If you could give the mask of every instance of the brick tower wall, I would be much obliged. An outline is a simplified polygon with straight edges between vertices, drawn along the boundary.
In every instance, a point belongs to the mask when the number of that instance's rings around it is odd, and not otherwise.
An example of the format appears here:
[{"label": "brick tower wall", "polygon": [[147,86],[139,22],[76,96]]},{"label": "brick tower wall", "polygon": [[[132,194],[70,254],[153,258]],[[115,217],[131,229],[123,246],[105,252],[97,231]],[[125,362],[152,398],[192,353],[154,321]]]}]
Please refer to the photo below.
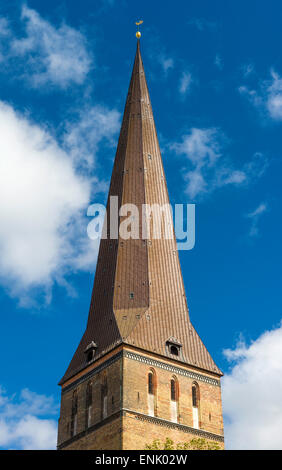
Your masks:
[{"label": "brick tower wall", "polygon": [[[128,411],[124,414],[123,425],[123,449],[144,449],[146,444],[150,444],[155,439],[165,440],[167,436],[175,442],[186,442],[191,439],[201,437],[222,443],[223,437],[217,440],[215,436],[223,436],[223,424],[221,398],[221,390],[219,378],[205,372],[200,372],[195,369],[175,364],[145,353],[136,353],[131,350],[125,353],[123,368],[123,408]],[[199,430],[193,429],[192,402],[192,386],[195,382],[198,386],[199,394]],[[154,417],[148,417],[149,412],[148,397],[148,374],[152,370],[155,377],[155,398]],[[172,423],[171,399],[171,386],[170,382],[172,378],[176,379],[177,387],[177,423]]]},{"label": "brick tower wall", "polygon": [[160,444],[164,443],[167,438],[171,439],[175,446],[180,443],[184,444],[194,439],[203,438],[208,442],[213,443],[211,444],[217,443],[222,450],[224,447],[224,441],[213,438],[207,434],[200,432],[196,435],[193,431],[189,432],[185,429],[185,431],[177,427],[170,426],[153,418],[149,419],[144,419],[143,417],[137,416],[131,413],[126,413],[123,419],[123,438],[122,442],[123,446],[123,450],[142,450],[146,449],[146,445],[150,445],[156,440],[160,441]]},{"label": "brick tower wall", "polygon": [[[131,348],[125,348],[117,354],[113,354],[91,370],[69,384],[62,390],[61,413],[59,421],[58,447],[64,449],[94,449],[98,450],[139,449],[145,449],[146,444],[150,444],[156,439],[164,440],[168,437],[176,443],[184,443],[193,438],[203,437],[208,440],[219,442],[223,447],[223,422],[222,418],[220,382],[218,377],[209,373],[199,371],[190,367]],[[193,428],[192,401],[192,386],[196,383],[198,387],[198,397],[199,429]],[[149,409],[148,384],[148,372],[154,372],[154,408],[153,417]],[[171,378],[176,379],[177,387],[176,391],[177,405],[177,422],[173,421],[171,406]],[[72,407],[74,390],[77,394],[77,423],[75,435],[71,436]],[[87,386],[91,380],[92,386],[91,424],[87,427]],[[106,376],[107,378],[107,412],[105,417],[102,413],[102,388]]]},{"label": "brick tower wall", "polygon": [[[74,381],[66,387],[62,389],[61,403],[61,407],[58,430],[58,448],[71,449],[121,449],[121,419],[120,415],[122,382],[122,357],[117,358],[108,358],[106,362],[101,364],[85,375]],[[75,435],[71,435],[72,408],[73,394],[75,390],[78,396],[77,413],[77,427]],[[92,396],[91,419],[90,426],[87,426],[87,386],[91,380],[92,386]],[[102,412],[102,387],[105,375],[107,378],[107,416],[103,419]]]}]

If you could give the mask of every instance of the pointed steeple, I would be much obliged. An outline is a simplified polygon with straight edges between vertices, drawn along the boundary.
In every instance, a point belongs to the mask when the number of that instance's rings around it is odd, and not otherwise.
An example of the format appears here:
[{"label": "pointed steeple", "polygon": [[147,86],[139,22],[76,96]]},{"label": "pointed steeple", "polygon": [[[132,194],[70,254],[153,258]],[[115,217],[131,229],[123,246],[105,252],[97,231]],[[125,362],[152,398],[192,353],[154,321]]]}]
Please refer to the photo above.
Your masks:
[{"label": "pointed steeple", "polygon": [[[95,345],[94,361],[121,344],[127,344],[216,374],[222,375],[195,330],[190,321],[175,238],[146,240],[142,238],[142,229],[140,224],[139,239],[101,239],[89,315],[86,330],[61,383],[88,366],[90,361],[86,357],[92,341]],[[118,196],[118,208],[127,203],[136,205],[141,215],[143,205],[170,204],[153,114],[140,51],[140,44],[138,39],[133,69],[127,97],[111,180],[107,205],[108,233],[110,225],[110,197]],[[120,216],[119,225],[124,220]]]}]

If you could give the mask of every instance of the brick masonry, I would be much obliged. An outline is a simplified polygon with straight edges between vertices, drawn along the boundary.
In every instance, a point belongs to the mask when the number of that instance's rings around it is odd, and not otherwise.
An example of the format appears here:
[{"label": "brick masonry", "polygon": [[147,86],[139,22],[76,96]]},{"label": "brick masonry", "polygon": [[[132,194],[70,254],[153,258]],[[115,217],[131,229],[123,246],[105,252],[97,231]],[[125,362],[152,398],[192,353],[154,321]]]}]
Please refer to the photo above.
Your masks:
[{"label": "brick masonry", "polygon": [[[87,374],[75,377],[62,389],[61,414],[59,421],[58,448],[67,449],[101,449],[105,450],[132,449],[143,449],[155,439],[171,438],[175,442],[186,442],[195,437],[202,437],[216,441],[223,445],[223,428],[220,380],[219,376],[193,368],[175,361],[171,361],[130,347],[125,347],[119,352],[106,356],[103,363],[99,362],[97,368],[94,363],[92,371],[87,370]],[[173,376],[178,381],[178,423],[171,422],[170,399],[170,381]],[[155,417],[148,416],[148,374],[150,370],[154,372],[156,380],[155,401]],[[192,385],[195,381],[199,387],[199,430],[193,429],[192,406]],[[77,430],[75,437],[71,435],[72,398],[75,389],[78,395]],[[92,396],[91,425],[87,428],[86,409],[86,387],[90,380],[92,384]],[[106,374],[107,380],[107,417],[103,419],[102,412],[101,389]]]}]

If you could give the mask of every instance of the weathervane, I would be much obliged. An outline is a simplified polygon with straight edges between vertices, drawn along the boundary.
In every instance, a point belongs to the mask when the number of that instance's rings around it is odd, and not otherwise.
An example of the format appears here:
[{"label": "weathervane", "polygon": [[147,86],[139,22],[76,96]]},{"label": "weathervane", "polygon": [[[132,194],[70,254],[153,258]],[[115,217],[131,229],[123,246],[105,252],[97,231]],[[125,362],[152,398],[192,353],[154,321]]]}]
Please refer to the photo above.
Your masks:
[{"label": "weathervane", "polygon": [[138,40],[139,38],[140,40],[141,34],[140,30],[139,32],[139,27],[143,22],[143,20],[140,20],[136,22],[137,28],[136,36]]}]

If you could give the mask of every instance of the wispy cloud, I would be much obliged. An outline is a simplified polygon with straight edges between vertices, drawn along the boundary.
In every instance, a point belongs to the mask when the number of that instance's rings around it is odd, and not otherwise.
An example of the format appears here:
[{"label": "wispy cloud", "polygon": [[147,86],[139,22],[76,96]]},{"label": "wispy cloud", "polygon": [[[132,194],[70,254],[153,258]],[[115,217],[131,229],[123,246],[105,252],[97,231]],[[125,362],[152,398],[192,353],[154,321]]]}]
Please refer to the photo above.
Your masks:
[{"label": "wispy cloud", "polygon": [[249,236],[252,237],[257,237],[259,234],[258,224],[261,217],[268,209],[268,207],[266,203],[260,203],[255,210],[247,214],[246,213],[246,217],[250,219],[251,223],[251,226],[249,232]]},{"label": "wispy cloud", "polygon": [[9,24],[7,19],[3,17],[0,17],[0,36],[6,36],[10,35],[10,31]]},{"label": "wispy cloud", "polygon": [[216,54],[214,61],[215,66],[220,70],[223,70],[223,65],[224,67],[223,60],[220,54]]},{"label": "wispy cloud", "polygon": [[[151,76],[154,76],[156,73],[159,81],[160,77],[164,78],[168,78],[170,72],[174,69],[177,64],[177,58],[173,57],[171,53],[165,47],[163,42],[158,35],[157,31],[151,29],[151,34],[149,40],[150,45],[148,50],[152,69],[153,73],[151,71]],[[162,73],[160,75],[160,69]]]},{"label": "wispy cloud", "polygon": [[241,68],[243,76],[243,77],[247,78],[248,77],[255,72],[255,67],[253,63],[247,63],[249,64],[244,64]]},{"label": "wispy cloud", "polygon": [[246,85],[239,86],[239,91],[242,95],[247,97],[250,102],[265,116],[275,121],[282,121],[282,80],[278,73],[272,68],[270,72],[271,78],[270,80],[261,81],[257,89],[252,89]]},{"label": "wispy cloud", "polygon": [[259,450],[282,449],[282,439],[280,430],[282,419],[282,328],[281,324],[278,328],[265,332],[249,345],[241,338],[235,349],[223,351],[231,366],[230,371],[224,375],[222,386],[223,394],[223,406],[225,430],[226,449],[246,449]]},{"label": "wispy cloud", "polygon": [[43,450],[56,448],[57,426],[56,420],[49,417],[58,413],[58,405],[54,403],[53,397],[37,394],[27,389],[23,389],[18,398],[16,395],[8,396],[0,386],[0,448],[19,450]]},{"label": "wispy cloud", "polygon": [[158,61],[160,64],[166,76],[169,71],[169,70],[174,68],[174,60],[170,57],[167,56],[163,53],[161,53],[158,57]]},{"label": "wispy cloud", "polygon": [[188,21],[188,25],[190,25],[195,27],[201,32],[206,30],[212,32],[216,31],[218,28],[218,26],[216,22],[214,21],[208,20],[205,18],[198,18],[194,17],[196,18],[192,18]]},{"label": "wispy cloud", "polygon": [[271,71],[272,81],[267,88],[267,98],[266,103],[268,111],[271,117],[276,120],[282,120],[282,80],[278,74],[273,70]]},{"label": "wispy cloud", "polygon": [[198,128],[192,128],[189,133],[183,136],[181,142],[173,144],[169,147],[178,154],[185,156],[189,163],[189,168],[184,170],[184,178],[186,182],[186,192],[192,199],[198,196],[210,193],[218,188],[229,185],[239,185],[246,184],[260,177],[264,172],[267,166],[267,159],[262,153],[256,153],[251,160],[244,164],[241,169],[236,169],[230,161],[223,156],[223,149],[227,140],[224,135],[219,129],[213,128],[200,129]]},{"label": "wispy cloud", "polygon": [[0,17],[0,63],[4,61],[5,59],[6,52],[7,48],[7,40],[9,37],[11,33],[8,21],[5,17]]},{"label": "wispy cloud", "polygon": [[101,143],[105,143],[113,147],[115,145],[115,141],[113,138],[117,133],[120,127],[120,123],[121,115],[117,110],[108,108],[100,105],[86,108],[84,107],[80,110],[78,116],[66,124],[66,131],[63,138],[64,146],[76,163],[91,168],[94,166],[98,149]]},{"label": "wispy cloud", "polygon": [[11,66],[16,68],[18,75],[23,78],[33,87],[45,87],[56,86],[63,89],[72,84],[82,84],[84,81],[90,69],[92,59],[87,51],[85,37],[77,30],[64,23],[56,27],[39,15],[35,10],[23,4],[21,16],[22,25],[25,33],[21,38],[9,29],[7,19],[0,19],[0,37],[3,33],[9,34],[9,41],[5,48],[5,56],[2,52],[2,60],[5,59]]},{"label": "wispy cloud", "polygon": [[184,96],[190,91],[190,88],[193,80],[192,79],[192,74],[189,72],[183,72],[180,79],[179,90],[181,95]]}]

